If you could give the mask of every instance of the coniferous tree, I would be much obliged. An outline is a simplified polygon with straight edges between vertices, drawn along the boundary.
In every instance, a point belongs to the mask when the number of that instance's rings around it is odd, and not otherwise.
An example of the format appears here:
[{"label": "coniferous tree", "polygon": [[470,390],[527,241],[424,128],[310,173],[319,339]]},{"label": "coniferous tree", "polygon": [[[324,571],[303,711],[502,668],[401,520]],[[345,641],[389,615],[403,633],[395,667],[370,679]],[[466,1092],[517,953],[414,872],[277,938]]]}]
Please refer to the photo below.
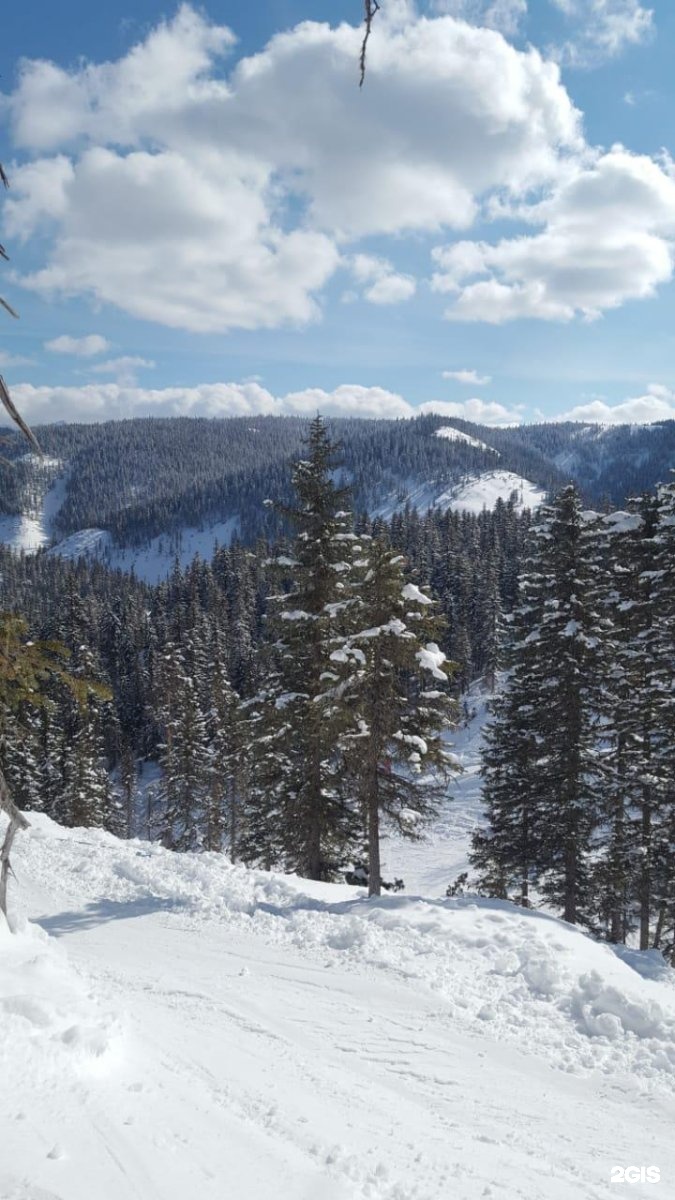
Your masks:
[{"label": "coniferous tree", "polygon": [[334,483],[338,465],[336,449],[320,416],[312,423],[307,441],[307,458],[297,463],[292,476],[297,505],[282,510],[295,531],[291,555],[277,558],[276,569],[282,588],[271,600],[276,640],[277,683],[275,689],[267,688],[265,701],[271,729],[278,720],[287,731],[283,754],[283,770],[278,789],[290,867],[313,879],[333,879],[348,853],[356,828],[356,816],[340,765],[340,735],[349,716],[339,702],[340,672],[331,658],[350,599],[351,553],[354,542],[350,514],[346,511],[347,491]]},{"label": "coniferous tree", "polygon": [[593,603],[591,560],[591,536],[576,489],[570,484],[551,506],[542,510],[533,533],[532,549],[521,584],[523,598],[513,647],[507,697],[498,704],[497,721],[489,738],[485,762],[488,803],[499,823],[476,846],[477,864],[493,881],[503,879],[507,886],[514,875],[520,879],[521,899],[528,900],[529,881],[536,876],[544,896],[562,910],[565,920],[593,925],[595,917],[590,876],[594,834],[599,818],[598,778],[601,769],[597,754],[599,699],[598,665],[602,633]]},{"label": "coniferous tree", "polygon": [[342,736],[347,774],[351,778],[363,821],[367,850],[369,895],[379,895],[382,887],[380,860],[381,823],[385,819],[407,837],[419,836],[424,823],[434,814],[439,781],[447,778],[450,760],[441,736],[450,725],[450,704],[445,656],[433,639],[439,636],[438,621],[431,618],[428,611],[433,603],[417,586],[404,583],[403,561],[382,538],[360,540],[359,561],[364,574],[349,618],[353,630],[331,656],[332,662],[344,665],[349,673],[343,683],[344,695],[355,723]]}]

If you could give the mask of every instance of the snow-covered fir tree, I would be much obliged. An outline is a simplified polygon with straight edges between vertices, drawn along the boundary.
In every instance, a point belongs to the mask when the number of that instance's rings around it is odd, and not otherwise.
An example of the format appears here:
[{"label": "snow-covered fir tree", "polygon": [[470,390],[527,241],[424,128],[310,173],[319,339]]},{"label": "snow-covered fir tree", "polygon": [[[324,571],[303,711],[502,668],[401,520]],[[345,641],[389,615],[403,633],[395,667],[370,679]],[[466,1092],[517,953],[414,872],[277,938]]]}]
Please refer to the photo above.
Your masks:
[{"label": "snow-covered fir tree", "polygon": [[264,801],[265,805],[273,804],[280,825],[276,833],[284,847],[284,864],[311,879],[333,879],[347,858],[357,830],[357,817],[341,766],[340,737],[350,716],[340,700],[341,672],[331,657],[339,638],[352,600],[353,552],[356,540],[351,528],[351,515],[346,511],[347,491],[334,482],[340,462],[323,420],[318,416],[311,424],[307,440],[307,457],[296,464],[292,478],[297,503],[282,510],[295,532],[290,554],[277,557],[273,566],[278,583],[276,593],[270,599],[276,670],[261,694],[263,740],[256,739],[264,761],[253,761],[254,775],[271,769],[270,755],[278,752],[275,794]]},{"label": "snow-covered fir tree", "polygon": [[383,538],[361,539],[359,552],[362,580],[349,614],[352,631],[331,655],[331,661],[349,672],[340,682],[352,721],[339,740],[364,827],[369,895],[379,895],[382,887],[380,855],[382,821],[411,837],[419,836],[426,820],[432,815],[439,782],[446,782],[451,759],[441,736],[451,723],[451,703],[448,693],[448,664],[435,639],[439,636],[439,623],[429,614],[435,603],[415,585],[404,581],[403,560]]},{"label": "snow-covered fir tree", "polygon": [[598,669],[602,632],[593,602],[591,561],[592,535],[575,486],[569,485],[551,506],[541,509],[533,535],[532,550],[521,582],[522,608],[514,625],[515,639],[510,651],[511,671],[506,686],[511,694],[500,702],[488,743],[485,764],[487,799],[499,814],[499,824],[475,845],[479,867],[495,881],[519,877],[521,897],[527,899],[529,878],[536,874],[542,893],[572,922],[594,923],[590,876],[593,836],[599,817],[597,733],[600,683]]}]

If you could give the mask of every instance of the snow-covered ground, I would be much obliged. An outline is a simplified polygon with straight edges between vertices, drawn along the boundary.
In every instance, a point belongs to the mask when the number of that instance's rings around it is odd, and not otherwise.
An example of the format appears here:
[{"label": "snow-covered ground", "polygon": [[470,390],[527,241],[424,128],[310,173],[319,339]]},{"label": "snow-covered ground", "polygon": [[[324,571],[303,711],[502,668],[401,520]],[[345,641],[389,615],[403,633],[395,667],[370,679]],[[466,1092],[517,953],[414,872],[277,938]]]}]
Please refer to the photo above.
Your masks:
[{"label": "snow-covered ground", "polygon": [[481,473],[460,483],[450,486],[424,482],[408,481],[404,488],[391,493],[372,508],[371,515],[388,519],[407,504],[422,514],[431,508],[445,510],[456,509],[479,514],[484,508],[493,509],[498,499],[508,501],[513,493],[517,493],[516,507],[520,510],[527,508],[534,509],[545,500],[545,491],[529,480],[506,470],[496,470]]},{"label": "snow-covered ground", "polygon": [[499,457],[501,456],[499,452],[482,441],[452,426],[440,427],[436,432],[436,436],[445,439],[463,442],[477,448],[489,451]]},{"label": "snow-covered ground", "polygon": [[52,539],[52,527],[54,519],[64,501],[68,477],[67,468],[55,477],[53,473],[63,466],[58,460],[52,459],[41,460],[38,456],[31,454],[22,456],[24,460],[30,462],[36,469],[36,485],[39,495],[41,476],[48,482],[34,512],[21,515],[0,515],[0,543],[10,546],[18,552],[33,553]]},{"label": "snow-covered ground", "polygon": [[469,869],[469,855],[472,833],[482,821],[480,766],[482,734],[487,716],[488,698],[479,683],[467,693],[460,707],[458,727],[448,739],[450,748],[458,761],[460,770],[452,777],[445,797],[441,803],[436,817],[424,837],[418,841],[411,841],[395,835],[384,839],[382,846],[382,875],[386,880],[403,879],[406,893],[435,897],[445,896],[448,885]]},{"label": "snow-covered ground", "polygon": [[[392,895],[370,902],[356,889],[247,870],[217,855],[177,855],[142,842],[121,843],[101,832],[62,829],[34,814],[32,829],[17,842],[12,899],[19,936],[0,933],[0,1196],[5,1200],[218,1200],[483,1200],[610,1200],[612,1166],[658,1166],[662,1185],[631,1183],[630,1196],[672,1195],[675,1178],[675,990],[671,974],[652,956],[625,960],[557,920],[502,903]],[[38,925],[23,927],[19,908]]]},{"label": "snow-covered ground", "polygon": [[215,522],[201,527],[184,527],[179,530],[159,535],[141,547],[117,547],[108,531],[96,528],[83,529],[69,536],[53,547],[51,553],[73,560],[83,557],[100,560],[113,569],[129,572],[133,570],[137,578],[151,584],[162,582],[170,575],[177,559],[182,570],[189,566],[197,554],[206,562],[212,558],[217,546],[228,546],[239,529],[239,518],[235,516],[224,521]]},{"label": "snow-covered ground", "polygon": [[546,492],[527,479],[508,471],[490,471],[469,480],[457,488],[450,489],[437,499],[437,506],[479,513],[485,508],[493,509],[498,499],[508,501],[513,492],[517,493],[517,508],[522,510],[526,508],[534,509],[544,501]]},{"label": "snow-covered ground", "polygon": [[[147,583],[156,584],[168,578],[177,559],[182,570],[189,566],[197,554],[207,562],[212,558],[217,546],[229,545],[239,530],[239,516],[232,517],[198,527],[187,527],[160,535],[139,547],[116,546],[108,531],[97,528],[82,529],[54,544],[50,552],[73,561],[80,558],[99,559],[112,568],[134,573]],[[18,552],[33,553],[54,541],[54,521],[64,501],[70,471],[56,459],[41,460],[33,454],[23,456],[37,467],[36,482],[39,492],[40,472],[54,481],[44,491],[34,512],[23,515],[0,515],[0,542]],[[54,472],[60,468],[60,472],[54,480]]]}]

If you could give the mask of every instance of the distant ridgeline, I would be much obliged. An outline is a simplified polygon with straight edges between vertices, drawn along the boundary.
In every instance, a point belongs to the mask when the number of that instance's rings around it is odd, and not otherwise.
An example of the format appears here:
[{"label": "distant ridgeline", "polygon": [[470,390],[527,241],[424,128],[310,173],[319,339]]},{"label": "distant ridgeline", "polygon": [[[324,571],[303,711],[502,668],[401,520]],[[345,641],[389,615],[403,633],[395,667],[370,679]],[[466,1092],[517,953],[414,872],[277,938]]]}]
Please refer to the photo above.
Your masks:
[{"label": "distant ridgeline", "polygon": [[[38,467],[17,437],[6,453],[16,460],[15,470],[0,474],[0,513],[33,515],[39,498],[59,472],[69,468],[62,502],[51,523],[51,534],[59,539],[86,528],[106,529],[118,545],[138,546],[161,534],[237,516],[239,538],[249,544],[259,537],[274,537],[280,532],[279,517],[263,504],[268,496],[289,500],[289,462],[299,454],[308,422],[302,418],[261,416],[226,419],[139,419],[92,425],[65,424],[40,427],[39,434],[49,465]],[[345,481],[351,484],[355,512],[391,514],[409,499],[421,511],[447,488],[497,468],[525,478],[544,491],[555,491],[573,477],[588,503],[622,505],[627,496],[652,489],[657,481],[666,479],[675,457],[675,421],[657,425],[607,427],[566,423],[497,429],[431,415],[407,421],[343,419],[328,422],[332,436],[342,442]],[[438,430],[450,427],[461,435],[457,438],[437,437]]]},{"label": "distant ridgeline", "polygon": [[[304,418],[248,417],[219,420],[185,418],[128,420],[95,425],[51,425],[37,430],[46,455],[70,468],[64,498],[52,522],[52,533],[59,539],[89,527],[107,530],[118,545],[137,546],[160,534],[214,520],[238,517],[240,539],[250,544],[258,537],[273,537],[281,531],[278,516],[263,504],[268,496],[290,500],[289,462],[299,456],[308,424]],[[347,419],[327,422],[332,436],[343,444],[344,482],[351,484],[354,512],[389,513],[405,506],[407,495],[424,484],[425,492],[414,504],[421,510],[448,487],[497,468],[528,479],[545,491],[561,486],[566,477],[538,446],[530,446],[523,430],[495,430],[432,416],[402,421]],[[18,460],[16,471],[0,475],[0,513],[33,513],[37,470],[34,459],[26,460],[18,440],[12,452]],[[449,425],[475,436],[476,446],[468,439],[439,438],[436,431]],[[42,472],[39,485],[52,480]]]}]

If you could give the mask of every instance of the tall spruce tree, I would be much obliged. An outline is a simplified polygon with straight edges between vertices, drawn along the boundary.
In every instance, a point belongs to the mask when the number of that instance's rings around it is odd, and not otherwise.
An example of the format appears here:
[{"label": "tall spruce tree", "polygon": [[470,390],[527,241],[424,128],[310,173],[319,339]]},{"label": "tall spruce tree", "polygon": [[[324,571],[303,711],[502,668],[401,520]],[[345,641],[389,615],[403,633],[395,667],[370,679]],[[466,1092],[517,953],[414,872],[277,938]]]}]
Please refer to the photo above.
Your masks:
[{"label": "tall spruce tree", "polygon": [[338,447],[332,442],[321,416],[312,421],[306,443],[307,457],[296,464],[292,478],[297,503],[280,509],[295,532],[290,554],[278,557],[274,566],[278,582],[276,594],[270,598],[271,621],[275,636],[276,678],[266,681],[262,727],[269,727],[269,737],[280,723],[284,738],[283,753],[279,761],[275,803],[283,828],[278,835],[286,848],[285,863],[304,876],[321,881],[335,878],[350,851],[358,821],[341,766],[340,736],[349,717],[344,705],[339,703],[340,671],[330,657],[336,647],[351,598],[353,550],[356,541],[347,507],[348,491],[335,483],[339,466]]},{"label": "tall spruce tree", "polygon": [[439,621],[428,615],[433,603],[416,585],[404,583],[403,560],[383,538],[362,539],[358,559],[364,575],[349,616],[353,631],[330,657],[349,672],[343,683],[344,699],[354,723],[341,736],[347,774],[352,781],[364,825],[367,854],[369,895],[379,895],[382,887],[380,859],[381,826],[383,819],[396,827],[404,836],[419,837],[425,821],[434,814],[438,788],[446,780],[451,760],[441,735],[451,724],[451,702],[447,692],[448,676],[445,655],[438,647]]},{"label": "tall spruce tree", "polygon": [[496,723],[488,740],[485,762],[487,803],[498,823],[476,842],[477,865],[495,881],[520,878],[521,898],[527,900],[530,880],[536,877],[544,897],[561,909],[565,920],[593,925],[595,917],[590,876],[594,835],[598,822],[598,778],[599,660],[602,632],[593,603],[590,526],[575,486],[569,485],[540,515],[533,532],[532,548],[521,583],[523,599],[511,655],[512,669],[507,682],[507,695],[498,706]]}]

